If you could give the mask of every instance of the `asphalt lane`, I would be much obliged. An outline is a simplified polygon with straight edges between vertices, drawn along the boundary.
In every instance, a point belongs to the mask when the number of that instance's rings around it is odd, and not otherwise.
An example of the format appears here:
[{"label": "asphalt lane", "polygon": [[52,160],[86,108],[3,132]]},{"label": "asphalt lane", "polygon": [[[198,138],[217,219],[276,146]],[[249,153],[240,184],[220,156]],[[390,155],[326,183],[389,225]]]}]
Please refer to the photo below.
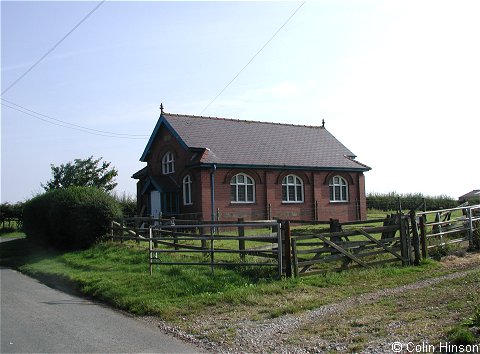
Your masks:
[{"label": "asphalt lane", "polygon": [[1,295],[0,322],[0,353],[199,353],[200,349],[163,333],[159,329],[109,308],[85,299],[73,296],[51,288],[14,270],[2,268],[0,272],[0,291]]}]

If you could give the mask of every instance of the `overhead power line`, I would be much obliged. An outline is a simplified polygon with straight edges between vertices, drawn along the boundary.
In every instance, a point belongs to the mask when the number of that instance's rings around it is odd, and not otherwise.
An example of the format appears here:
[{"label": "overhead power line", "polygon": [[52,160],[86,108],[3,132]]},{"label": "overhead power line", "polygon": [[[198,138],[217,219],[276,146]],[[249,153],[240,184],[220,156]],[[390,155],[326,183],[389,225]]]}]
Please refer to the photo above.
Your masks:
[{"label": "overhead power line", "polygon": [[296,14],[305,3],[307,1],[303,1],[290,16],[277,30],[270,38],[256,53],[247,63],[233,78],[214,98],[200,113],[200,116],[204,111],[208,109],[211,104],[215,102],[218,97],[233,83],[237,78],[261,52],[276,36],[286,25]]},{"label": "overhead power line", "polygon": [[49,124],[58,126],[79,131],[93,135],[95,135],[113,138],[134,139],[147,139],[150,135],[131,134],[117,133],[109,131],[100,130],[94,129],[76,124],[71,123],[58,119],[52,117],[32,110],[2,98],[0,99],[4,102],[0,102],[2,106],[12,109],[39,120]]},{"label": "overhead power line", "polygon": [[31,66],[5,89],[1,93],[2,96],[14,86],[22,79],[31,71],[43,60],[52,52],[71,34],[89,17],[107,0],[103,0],[99,3],[85,16],[65,35],[51,48],[43,55]]}]

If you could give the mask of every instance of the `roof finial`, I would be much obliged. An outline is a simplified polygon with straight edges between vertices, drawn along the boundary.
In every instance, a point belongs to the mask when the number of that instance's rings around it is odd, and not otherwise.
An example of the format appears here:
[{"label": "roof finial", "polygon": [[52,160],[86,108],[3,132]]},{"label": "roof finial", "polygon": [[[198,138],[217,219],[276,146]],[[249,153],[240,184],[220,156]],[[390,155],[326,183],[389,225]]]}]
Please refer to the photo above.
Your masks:
[{"label": "roof finial", "polygon": [[164,111],[162,110],[164,110],[163,103],[161,103],[160,106],[161,115],[163,115]]},{"label": "roof finial", "polygon": [[322,119],[322,128],[326,127],[325,126],[325,121],[326,120]]}]

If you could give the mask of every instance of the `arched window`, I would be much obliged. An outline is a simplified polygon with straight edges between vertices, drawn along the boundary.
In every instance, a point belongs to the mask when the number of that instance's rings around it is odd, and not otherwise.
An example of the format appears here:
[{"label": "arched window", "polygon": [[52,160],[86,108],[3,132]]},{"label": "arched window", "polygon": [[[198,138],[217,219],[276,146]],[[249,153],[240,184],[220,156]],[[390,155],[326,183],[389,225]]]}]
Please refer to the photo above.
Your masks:
[{"label": "arched window", "polygon": [[190,175],[186,175],[183,179],[183,201],[184,205],[191,205],[193,204],[192,199],[192,179]]},{"label": "arched window", "polygon": [[163,175],[174,173],[174,156],[172,152],[168,152],[166,153],[165,153],[162,159],[162,174],[165,174]]},{"label": "arched window", "polygon": [[345,179],[339,176],[335,176],[330,179],[329,185],[330,195],[330,201],[333,202],[344,202],[348,201],[348,184]]},{"label": "arched window", "polygon": [[255,184],[253,178],[245,174],[241,173],[232,177],[230,184],[231,188],[231,201],[235,203],[253,203],[255,200]]},{"label": "arched window", "polygon": [[282,185],[282,201],[287,203],[291,202],[292,203],[299,203],[304,201],[303,181],[298,176],[294,175],[288,175],[283,178]]}]

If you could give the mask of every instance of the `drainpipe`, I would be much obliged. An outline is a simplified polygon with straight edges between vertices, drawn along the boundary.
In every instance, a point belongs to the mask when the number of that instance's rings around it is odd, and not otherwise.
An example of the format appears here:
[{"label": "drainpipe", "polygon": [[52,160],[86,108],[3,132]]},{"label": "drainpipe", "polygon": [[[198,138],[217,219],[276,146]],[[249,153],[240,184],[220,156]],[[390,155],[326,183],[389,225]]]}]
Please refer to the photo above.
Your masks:
[{"label": "drainpipe", "polygon": [[[357,220],[362,220],[363,214],[362,216],[361,201],[362,192],[360,188],[360,172],[357,172],[357,189],[358,203],[357,206],[356,204]],[[365,188],[362,189],[365,191]],[[365,197],[366,199],[366,194]]]},{"label": "drainpipe", "polygon": [[216,169],[216,164],[212,164],[212,169],[210,173],[210,177],[211,195],[211,215],[212,223],[215,222],[215,211],[214,196],[215,198],[214,189],[215,184],[214,181],[214,176]]}]

